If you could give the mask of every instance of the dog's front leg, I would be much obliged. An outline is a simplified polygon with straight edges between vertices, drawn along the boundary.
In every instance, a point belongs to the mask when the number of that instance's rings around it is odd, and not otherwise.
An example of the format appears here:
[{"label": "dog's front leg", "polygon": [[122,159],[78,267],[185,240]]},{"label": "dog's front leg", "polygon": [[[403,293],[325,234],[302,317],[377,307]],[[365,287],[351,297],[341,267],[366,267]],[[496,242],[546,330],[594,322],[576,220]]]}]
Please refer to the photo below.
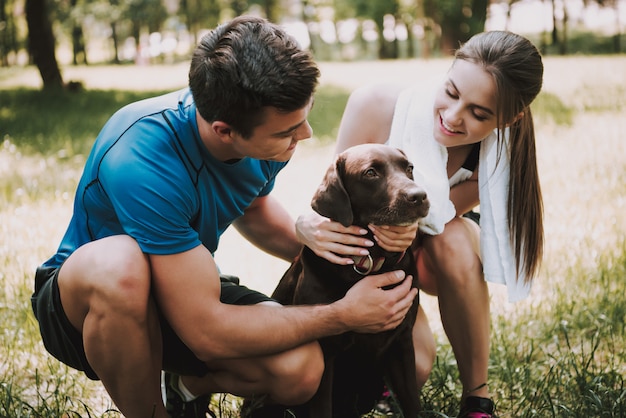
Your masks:
[{"label": "dog's front leg", "polygon": [[405,335],[399,336],[394,343],[389,348],[385,355],[386,363],[386,371],[387,383],[395,395],[402,410],[404,418],[416,418],[421,410],[420,393],[417,383],[414,349],[410,329]]}]

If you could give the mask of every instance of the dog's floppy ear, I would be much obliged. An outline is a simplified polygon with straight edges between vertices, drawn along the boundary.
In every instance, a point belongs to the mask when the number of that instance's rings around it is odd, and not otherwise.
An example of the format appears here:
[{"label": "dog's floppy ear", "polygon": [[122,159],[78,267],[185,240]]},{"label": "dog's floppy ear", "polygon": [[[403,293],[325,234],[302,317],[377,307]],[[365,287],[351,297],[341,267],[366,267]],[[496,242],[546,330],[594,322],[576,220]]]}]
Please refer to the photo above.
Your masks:
[{"label": "dog's floppy ear", "polygon": [[345,162],[344,158],[338,156],[333,164],[328,169],[320,185],[314,195],[312,201],[312,208],[321,215],[329,218],[340,223],[345,226],[350,226],[353,221],[353,215],[349,195],[344,187],[342,178],[344,170]]}]

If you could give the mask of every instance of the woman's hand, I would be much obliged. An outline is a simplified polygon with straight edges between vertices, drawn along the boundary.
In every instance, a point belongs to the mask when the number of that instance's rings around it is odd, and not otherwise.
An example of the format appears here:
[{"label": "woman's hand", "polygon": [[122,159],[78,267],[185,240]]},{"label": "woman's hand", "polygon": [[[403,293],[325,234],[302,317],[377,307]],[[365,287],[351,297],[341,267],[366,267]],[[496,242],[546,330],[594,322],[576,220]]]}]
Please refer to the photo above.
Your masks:
[{"label": "woman's hand", "polygon": [[405,226],[368,225],[369,229],[374,233],[374,238],[379,246],[387,251],[394,252],[402,252],[409,248],[415,239],[418,229],[418,221],[413,224]]},{"label": "woman's hand", "polygon": [[349,256],[354,255],[366,255],[370,252],[366,248],[375,245],[372,241],[364,237],[369,231],[360,227],[354,226],[344,227],[341,223],[333,221],[314,212],[299,216],[296,222],[296,231],[297,237],[300,242],[308,247],[317,255],[333,263],[346,265],[355,263]]}]

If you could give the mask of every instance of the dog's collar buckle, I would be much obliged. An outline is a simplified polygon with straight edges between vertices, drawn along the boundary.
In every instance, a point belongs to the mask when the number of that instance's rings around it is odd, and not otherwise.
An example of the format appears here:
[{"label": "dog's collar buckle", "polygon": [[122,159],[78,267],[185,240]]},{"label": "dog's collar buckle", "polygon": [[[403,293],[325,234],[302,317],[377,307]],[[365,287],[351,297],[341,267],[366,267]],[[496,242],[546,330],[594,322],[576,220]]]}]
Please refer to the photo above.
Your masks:
[{"label": "dog's collar buckle", "polygon": [[[353,256],[352,258],[354,262],[353,267],[354,271],[364,276],[369,274],[378,272],[383,266],[386,260],[385,257],[379,257],[375,259],[369,254],[365,256]],[[399,256],[396,262],[397,265],[404,257],[407,251],[403,251]]]},{"label": "dog's collar buckle", "polygon": [[353,267],[354,271],[361,275],[367,275],[373,272],[379,271],[382,267],[385,261],[385,257],[381,257],[374,260],[372,256],[370,254],[360,257],[353,257],[354,263]]}]

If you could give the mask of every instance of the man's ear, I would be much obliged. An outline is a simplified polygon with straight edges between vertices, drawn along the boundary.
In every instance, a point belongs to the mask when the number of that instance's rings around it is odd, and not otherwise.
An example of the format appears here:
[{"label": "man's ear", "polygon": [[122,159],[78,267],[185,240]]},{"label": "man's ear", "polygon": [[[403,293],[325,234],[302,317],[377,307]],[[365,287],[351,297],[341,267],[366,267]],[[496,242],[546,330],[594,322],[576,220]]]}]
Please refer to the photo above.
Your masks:
[{"label": "man's ear", "polygon": [[215,121],[211,123],[211,128],[218,136],[223,141],[230,141],[231,135],[233,131],[229,124],[222,121]]}]

